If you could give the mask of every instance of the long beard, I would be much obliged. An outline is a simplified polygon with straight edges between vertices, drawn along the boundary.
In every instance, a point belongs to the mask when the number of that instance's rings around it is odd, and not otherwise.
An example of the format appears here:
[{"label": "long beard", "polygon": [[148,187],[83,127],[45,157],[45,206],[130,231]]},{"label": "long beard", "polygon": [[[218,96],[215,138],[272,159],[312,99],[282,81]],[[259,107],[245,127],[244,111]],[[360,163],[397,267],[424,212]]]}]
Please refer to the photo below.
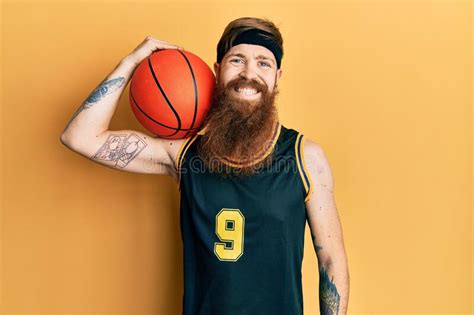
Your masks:
[{"label": "long beard", "polygon": [[[199,154],[208,169],[212,172],[221,173],[224,177],[231,174],[248,175],[254,174],[266,166],[271,165],[272,155],[267,153],[272,147],[273,141],[272,137],[278,122],[278,114],[275,105],[275,99],[279,92],[277,87],[270,93],[267,86],[260,84],[254,80],[249,81],[239,78],[228,83],[227,86],[217,85],[213,95],[212,106],[204,122],[206,130],[198,147]],[[243,86],[255,88],[261,95],[256,99],[250,100],[238,97],[233,90]]]}]

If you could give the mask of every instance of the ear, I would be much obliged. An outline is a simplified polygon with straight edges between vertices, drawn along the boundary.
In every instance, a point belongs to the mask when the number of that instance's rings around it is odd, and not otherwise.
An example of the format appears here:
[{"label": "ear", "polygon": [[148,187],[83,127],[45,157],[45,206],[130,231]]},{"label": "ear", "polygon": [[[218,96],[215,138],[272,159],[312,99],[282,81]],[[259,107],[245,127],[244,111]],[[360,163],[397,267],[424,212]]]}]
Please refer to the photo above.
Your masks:
[{"label": "ear", "polygon": [[220,65],[219,63],[215,62],[214,65],[214,70],[216,78],[218,78],[219,77]]},{"label": "ear", "polygon": [[282,69],[281,68],[277,70],[277,77],[279,81],[282,75]]},{"label": "ear", "polygon": [[275,84],[273,85],[278,86],[278,84],[282,75],[282,70],[281,68],[277,70],[275,77]]}]

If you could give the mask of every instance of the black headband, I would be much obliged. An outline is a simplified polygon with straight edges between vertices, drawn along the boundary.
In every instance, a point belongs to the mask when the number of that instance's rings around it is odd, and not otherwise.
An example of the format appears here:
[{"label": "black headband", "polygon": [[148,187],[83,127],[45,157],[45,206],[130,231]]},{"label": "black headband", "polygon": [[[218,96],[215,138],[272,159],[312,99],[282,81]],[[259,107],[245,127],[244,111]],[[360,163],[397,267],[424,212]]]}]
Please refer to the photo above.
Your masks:
[{"label": "black headband", "polygon": [[266,37],[271,34],[265,31],[258,29],[250,29],[239,34],[231,44],[228,50],[224,51],[224,47],[218,47],[217,52],[217,63],[220,63],[222,59],[227,52],[231,48],[239,44],[250,44],[259,45],[267,48],[273,53],[277,63],[277,68],[279,69],[281,65],[281,61],[283,53],[278,44],[273,40]]}]

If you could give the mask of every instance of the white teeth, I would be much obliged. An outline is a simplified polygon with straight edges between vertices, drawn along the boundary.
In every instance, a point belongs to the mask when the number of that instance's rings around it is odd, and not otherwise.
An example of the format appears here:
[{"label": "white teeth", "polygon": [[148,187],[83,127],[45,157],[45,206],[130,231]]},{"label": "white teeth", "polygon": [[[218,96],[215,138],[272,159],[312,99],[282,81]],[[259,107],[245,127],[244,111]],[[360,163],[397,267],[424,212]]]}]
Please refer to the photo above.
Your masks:
[{"label": "white teeth", "polygon": [[238,89],[239,92],[246,95],[256,94],[258,92],[254,89],[251,89],[246,88],[242,89]]}]

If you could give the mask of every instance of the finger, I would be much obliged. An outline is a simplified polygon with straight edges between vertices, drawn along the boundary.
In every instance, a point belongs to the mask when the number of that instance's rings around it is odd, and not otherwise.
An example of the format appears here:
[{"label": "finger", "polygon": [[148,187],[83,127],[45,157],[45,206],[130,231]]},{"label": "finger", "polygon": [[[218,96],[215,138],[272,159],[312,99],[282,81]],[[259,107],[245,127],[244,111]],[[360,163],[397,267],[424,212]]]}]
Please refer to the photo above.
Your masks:
[{"label": "finger", "polygon": [[168,49],[179,49],[180,47],[181,46],[171,45],[166,45],[162,47],[166,47]]},{"label": "finger", "polygon": [[184,48],[176,46],[167,46],[165,47],[160,47],[159,49],[163,50],[166,49],[183,50],[184,50]]}]

